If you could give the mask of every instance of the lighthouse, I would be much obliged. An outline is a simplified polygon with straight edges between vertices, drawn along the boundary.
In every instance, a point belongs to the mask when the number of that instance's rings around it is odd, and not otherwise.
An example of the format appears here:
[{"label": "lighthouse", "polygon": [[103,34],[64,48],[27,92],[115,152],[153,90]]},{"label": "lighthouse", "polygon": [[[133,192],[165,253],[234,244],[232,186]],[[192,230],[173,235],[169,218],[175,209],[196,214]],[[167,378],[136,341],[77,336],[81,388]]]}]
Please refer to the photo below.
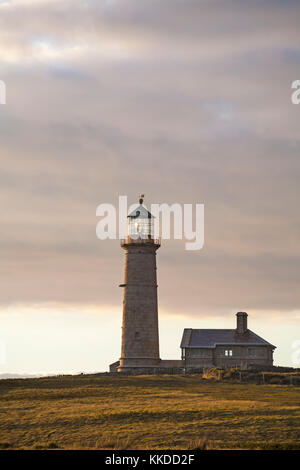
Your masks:
[{"label": "lighthouse", "polygon": [[120,242],[125,254],[125,264],[124,283],[119,286],[124,289],[123,296],[122,342],[120,359],[109,366],[110,372],[114,373],[119,372],[133,374],[182,372],[182,360],[160,360],[159,345],[157,279],[156,253],[160,246],[160,240],[154,236],[154,217],[143,204],[144,195],[140,196],[138,207],[127,216],[127,237]]},{"label": "lighthouse", "polygon": [[156,252],[160,246],[160,240],[154,238],[154,217],[143,204],[143,194],[139,200],[139,206],[127,216],[127,238],[120,241],[125,253],[125,261],[124,284],[119,285],[124,289],[123,302],[122,339],[121,355],[117,371],[122,372],[129,372],[134,371],[139,372],[154,369],[160,366],[158,320],[157,281]]}]

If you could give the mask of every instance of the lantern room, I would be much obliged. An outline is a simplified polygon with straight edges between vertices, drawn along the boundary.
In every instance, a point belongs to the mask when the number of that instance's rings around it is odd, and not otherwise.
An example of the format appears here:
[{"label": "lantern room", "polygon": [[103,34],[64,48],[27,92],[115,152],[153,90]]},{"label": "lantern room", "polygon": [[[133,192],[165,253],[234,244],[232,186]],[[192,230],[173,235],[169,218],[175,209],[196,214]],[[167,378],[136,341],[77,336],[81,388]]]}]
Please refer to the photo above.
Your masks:
[{"label": "lantern room", "polygon": [[139,202],[139,206],[133,211],[128,215],[128,238],[135,240],[153,240],[154,224],[154,217],[143,205],[143,199],[144,195],[141,195]]}]

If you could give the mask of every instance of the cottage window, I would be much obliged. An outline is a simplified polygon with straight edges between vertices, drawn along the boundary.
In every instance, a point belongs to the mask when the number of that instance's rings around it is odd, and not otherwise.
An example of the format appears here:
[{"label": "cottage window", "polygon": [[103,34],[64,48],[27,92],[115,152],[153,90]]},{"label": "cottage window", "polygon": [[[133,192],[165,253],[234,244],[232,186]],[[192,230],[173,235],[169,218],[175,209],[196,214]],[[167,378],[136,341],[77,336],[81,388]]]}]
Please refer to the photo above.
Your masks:
[{"label": "cottage window", "polygon": [[256,350],[253,348],[249,348],[248,351],[248,356],[251,357],[255,357],[256,355]]},{"label": "cottage window", "polygon": [[227,356],[232,356],[233,355],[233,351],[231,350],[224,350],[224,355]]}]

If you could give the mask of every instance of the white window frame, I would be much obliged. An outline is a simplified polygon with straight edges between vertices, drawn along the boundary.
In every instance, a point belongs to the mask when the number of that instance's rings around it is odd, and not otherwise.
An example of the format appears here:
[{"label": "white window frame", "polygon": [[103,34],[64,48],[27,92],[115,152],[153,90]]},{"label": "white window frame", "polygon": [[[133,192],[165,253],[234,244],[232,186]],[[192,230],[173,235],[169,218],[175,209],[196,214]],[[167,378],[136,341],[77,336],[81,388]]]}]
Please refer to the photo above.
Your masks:
[{"label": "white window frame", "polygon": [[228,349],[224,350],[224,356],[228,357],[232,357],[233,355],[233,350],[231,349]]}]

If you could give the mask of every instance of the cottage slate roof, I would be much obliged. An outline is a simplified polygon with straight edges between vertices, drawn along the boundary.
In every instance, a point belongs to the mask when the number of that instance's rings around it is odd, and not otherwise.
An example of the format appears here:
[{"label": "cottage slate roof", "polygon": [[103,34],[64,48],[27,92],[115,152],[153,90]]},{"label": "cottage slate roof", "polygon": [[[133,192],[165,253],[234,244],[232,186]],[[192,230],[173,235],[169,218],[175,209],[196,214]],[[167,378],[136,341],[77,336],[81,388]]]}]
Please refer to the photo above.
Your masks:
[{"label": "cottage slate roof", "polygon": [[214,348],[218,345],[266,345],[277,348],[267,341],[260,337],[250,330],[248,330],[243,334],[239,334],[236,329],[184,329],[180,348]]}]

